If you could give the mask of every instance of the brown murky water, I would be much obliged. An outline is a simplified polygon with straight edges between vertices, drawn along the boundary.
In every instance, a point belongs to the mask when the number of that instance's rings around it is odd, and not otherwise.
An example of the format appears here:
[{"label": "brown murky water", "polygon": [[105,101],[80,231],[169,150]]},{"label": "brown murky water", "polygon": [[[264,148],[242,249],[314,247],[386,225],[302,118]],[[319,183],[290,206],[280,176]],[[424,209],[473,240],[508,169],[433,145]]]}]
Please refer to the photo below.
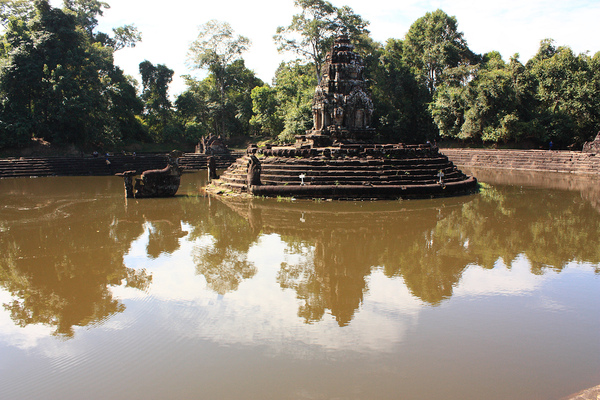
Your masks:
[{"label": "brown murky water", "polygon": [[202,196],[204,173],[184,175],[179,195],[171,199],[124,200],[122,180],[112,177],[72,177],[0,180],[0,322],[0,399],[152,399],[174,398],[237,399],[556,399],[600,383],[600,181],[572,176],[475,171],[485,185],[480,194],[460,198],[393,202],[227,201]]}]

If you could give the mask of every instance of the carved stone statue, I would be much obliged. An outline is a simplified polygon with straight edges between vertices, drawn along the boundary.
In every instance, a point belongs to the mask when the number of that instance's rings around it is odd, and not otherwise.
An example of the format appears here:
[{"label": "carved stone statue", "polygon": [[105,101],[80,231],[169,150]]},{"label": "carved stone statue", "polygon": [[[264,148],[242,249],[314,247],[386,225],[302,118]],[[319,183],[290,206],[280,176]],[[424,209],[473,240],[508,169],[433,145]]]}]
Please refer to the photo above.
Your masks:
[{"label": "carved stone statue", "polygon": [[261,184],[260,173],[261,175],[261,163],[255,155],[250,155],[250,160],[248,165],[247,180],[249,190],[253,186],[260,186]]},{"label": "carved stone statue", "polygon": [[135,178],[136,171],[128,171],[118,174],[124,177],[125,190],[127,198],[171,197],[175,195],[180,185],[180,179],[183,169],[179,165],[178,160],[182,153],[178,151],[172,151],[168,156],[168,162],[166,167],[162,169],[150,170],[144,171],[139,178]]},{"label": "carved stone statue", "polygon": [[215,159],[213,156],[209,156],[207,160],[208,180],[211,181],[214,179],[218,179],[216,163]]},{"label": "carved stone statue", "polygon": [[220,136],[211,135],[207,138],[203,136],[196,147],[196,153],[213,155],[211,154],[229,154],[229,150],[228,148]]},{"label": "carved stone statue", "polygon": [[594,140],[590,142],[586,142],[583,147],[583,152],[594,153],[600,153],[600,132],[598,132],[598,133]]}]

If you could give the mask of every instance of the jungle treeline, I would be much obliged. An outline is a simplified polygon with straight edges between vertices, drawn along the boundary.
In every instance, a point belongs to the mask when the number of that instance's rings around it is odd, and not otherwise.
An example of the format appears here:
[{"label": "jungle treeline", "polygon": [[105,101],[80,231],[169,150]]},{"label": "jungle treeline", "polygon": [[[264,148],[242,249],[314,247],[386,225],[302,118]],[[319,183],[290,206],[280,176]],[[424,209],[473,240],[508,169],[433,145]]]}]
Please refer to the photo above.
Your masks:
[{"label": "jungle treeline", "polygon": [[552,39],[542,39],[537,54],[524,64],[517,53],[506,60],[496,50],[480,55],[470,50],[456,19],[441,10],[429,12],[414,22],[402,39],[389,38],[384,44],[370,38],[369,23],[347,6],[339,8],[324,0],[294,0],[298,13],[274,32],[274,41],[281,53],[296,54],[295,61],[281,62],[271,82],[263,82],[245,64],[243,56],[251,45],[249,38],[236,34],[228,23],[212,20],[203,24],[187,55],[189,64],[206,72],[204,80],[186,76],[186,91],[172,98],[168,93],[174,72],[167,66],[140,59],[140,83],[114,65],[114,53],[142,41],[142,35],[133,24],[115,28],[109,33],[97,31],[98,19],[110,5],[98,0],[64,0],[62,8],[52,7],[47,0],[0,0],[0,149],[27,147],[33,139],[85,149],[115,149],[135,143],[157,143],[191,146],[203,136],[216,135],[232,140],[289,142],[312,127],[311,105],[314,89],[320,79],[326,53],[337,35],[348,35],[365,62],[365,71],[375,108],[373,119],[379,141],[412,143],[449,139],[471,145],[494,145],[540,147],[552,142],[556,148],[579,148],[600,130],[600,54],[576,54],[567,46],[557,46]]}]

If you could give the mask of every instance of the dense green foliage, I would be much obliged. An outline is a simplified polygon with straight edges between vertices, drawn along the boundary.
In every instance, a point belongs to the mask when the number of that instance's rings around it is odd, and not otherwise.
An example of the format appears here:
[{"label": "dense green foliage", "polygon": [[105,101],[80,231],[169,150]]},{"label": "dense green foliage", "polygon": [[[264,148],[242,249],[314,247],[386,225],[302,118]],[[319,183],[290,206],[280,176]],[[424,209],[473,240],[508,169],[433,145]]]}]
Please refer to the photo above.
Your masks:
[{"label": "dense green foliage", "polygon": [[38,137],[54,143],[83,146],[111,145],[130,135],[138,135],[140,127],[134,116],[141,111],[141,105],[133,85],[120,69],[113,64],[114,40],[107,44],[108,35],[92,33],[96,23],[95,16],[101,14],[102,3],[89,0],[67,1],[63,10],[53,8],[44,0],[36,0],[33,8],[7,16],[6,30],[0,41],[1,72],[0,77],[0,146],[18,146],[27,145],[32,137]]},{"label": "dense green foliage", "polygon": [[179,118],[187,138],[196,140],[203,135],[221,136],[226,138],[251,134],[252,102],[250,95],[253,88],[262,85],[262,81],[256,77],[254,73],[246,67],[241,55],[250,46],[250,42],[245,36],[235,36],[230,24],[212,20],[200,27],[198,38],[191,44],[189,58],[196,68],[208,70],[208,75],[202,82],[187,76],[188,89],[178,97],[176,102]]},{"label": "dense green foliage", "polygon": [[214,135],[229,138],[254,134],[254,129],[250,123],[252,116],[252,105],[251,92],[255,87],[262,86],[262,81],[256,77],[254,73],[245,66],[244,60],[239,59],[224,67],[220,79],[211,72],[204,80],[198,80],[188,76],[186,78],[188,89],[180,95],[175,102],[177,118],[183,128],[185,137],[190,141],[196,141],[203,136]]},{"label": "dense green foliage", "polygon": [[525,141],[541,145],[551,141],[558,146],[579,148],[586,141],[592,139],[600,126],[599,106],[600,102],[600,72],[597,61],[600,53],[592,58],[584,54],[575,55],[569,47],[554,48],[551,40],[543,40],[537,55],[524,65],[518,61],[518,55],[513,56],[507,65],[498,52],[487,53],[480,64],[464,71],[448,70],[447,75],[462,75],[462,79],[448,79],[436,92],[430,110],[442,137],[497,143],[516,143]]},{"label": "dense green foliage", "polygon": [[496,50],[480,56],[470,50],[456,19],[440,10],[428,13],[414,22],[403,39],[390,38],[384,45],[371,40],[367,29],[368,23],[347,6],[338,8],[325,0],[294,0],[299,13],[293,16],[290,24],[277,29],[274,40],[280,50],[297,55],[298,60],[281,63],[270,85],[264,83],[244,64],[243,53],[251,46],[247,37],[235,35],[229,23],[211,20],[203,25],[188,54],[189,63],[205,74],[203,79],[186,76],[187,89],[173,100],[167,92],[175,71],[146,60],[140,63],[141,87],[113,64],[114,52],[135,45],[142,37],[133,24],[112,29],[111,35],[96,31],[98,19],[110,5],[98,0],[65,0],[62,9],[50,7],[48,0],[0,0],[0,148],[27,146],[34,137],[58,144],[73,144],[81,148],[112,147],[133,142],[194,144],[201,136],[214,135],[250,139],[260,137],[287,143],[312,126],[312,98],[326,55],[334,38],[340,34],[348,35],[365,61],[365,71],[375,107],[373,122],[379,141],[423,142],[427,140],[449,139],[472,143],[546,146],[550,140],[559,148],[579,148],[586,141],[592,139],[600,127],[600,55],[576,54],[567,46],[556,47],[551,39],[544,39],[537,54],[523,65],[515,54],[507,63]]},{"label": "dense green foliage", "polygon": [[174,71],[163,65],[154,65],[147,60],[139,64],[139,69],[142,80],[142,84],[143,88],[141,96],[145,106],[144,113],[144,121],[151,138],[156,142],[163,142],[174,139],[167,134],[174,130],[170,125],[173,118],[172,104],[168,96],[168,87],[172,80]]},{"label": "dense green foliage", "polygon": [[283,142],[293,141],[295,135],[304,134],[312,125],[312,116],[311,107],[314,91],[317,81],[311,64],[301,64],[297,62],[281,63],[276,72],[273,87],[266,85],[255,88],[252,92],[253,109],[254,115],[250,123],[258,128],[261,134]]}]

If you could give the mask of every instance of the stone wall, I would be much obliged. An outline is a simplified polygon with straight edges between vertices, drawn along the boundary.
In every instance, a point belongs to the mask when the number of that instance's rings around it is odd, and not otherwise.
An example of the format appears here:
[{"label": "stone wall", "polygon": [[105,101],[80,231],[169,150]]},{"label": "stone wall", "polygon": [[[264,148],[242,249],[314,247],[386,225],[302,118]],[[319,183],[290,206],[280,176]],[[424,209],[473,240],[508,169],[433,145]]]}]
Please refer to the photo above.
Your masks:
[{"label": "stone wall", "polygon": [[[107,156],[103,155],[96,157],[89,156],[41,157],[27,157],[0,159],[0,178],[44,176],[101,176],[112,175],[130,170],[136,170],[138,174],[146,170],[165,168],[167,164],[167,158],[165,154],[154,154],[126,155],[116,154]],[[207,168],[207,156],[203,154],[186,153],[180,159],[180,164],[186,170],[199,170]],[[221,155],[215,156],[218,169],[226,169],[241,153],[235,153],[230,155]]]},{"label": "stone wall", "polygon": [[587,174],[600,174],[600,154],[571,151],[527,150],[470,149],[454,148],[441,148],[440,152],[446,155],[458,168],[490,168],[495,169],[552,172]]}]

